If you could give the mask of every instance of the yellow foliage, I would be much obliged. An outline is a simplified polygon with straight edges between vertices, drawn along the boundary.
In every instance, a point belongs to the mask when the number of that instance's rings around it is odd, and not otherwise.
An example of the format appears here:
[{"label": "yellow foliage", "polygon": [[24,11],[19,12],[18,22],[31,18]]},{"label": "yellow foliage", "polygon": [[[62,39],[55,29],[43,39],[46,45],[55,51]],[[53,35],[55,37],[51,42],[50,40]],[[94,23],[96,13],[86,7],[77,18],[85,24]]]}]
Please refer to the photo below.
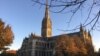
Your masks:
[{"label": "yellow foliage", "polygon": [[7,27],[4,22],[1,20],[0,21],[0,50],[4,48],[6,47],[4,46],[7,46],[11,44],[13,40],[14,36],[11,28],[8,24]]}]

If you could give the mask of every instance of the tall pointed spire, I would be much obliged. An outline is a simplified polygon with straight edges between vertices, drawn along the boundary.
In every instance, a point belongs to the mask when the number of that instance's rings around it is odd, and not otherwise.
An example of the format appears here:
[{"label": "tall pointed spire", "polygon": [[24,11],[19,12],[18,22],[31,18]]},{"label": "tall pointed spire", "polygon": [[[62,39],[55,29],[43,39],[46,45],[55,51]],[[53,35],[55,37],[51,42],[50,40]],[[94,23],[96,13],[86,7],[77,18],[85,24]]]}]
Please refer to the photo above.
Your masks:
[{"label": "tall pointed spire", "polygon": [[48,4],[48,0],[46,0],[46,4],[45,13],[45,19],[49,19],[50,18],[49,15],[49,9]]},{"label": "tall pointed spire", "polygon": [[46,0],[46,3],[45,14],[44,18],[42,22],[42,26],[41,33],[42,37],[51,37],[52,33],[52,23],[50,19],[49,12],[48,4],[48,0]]}]

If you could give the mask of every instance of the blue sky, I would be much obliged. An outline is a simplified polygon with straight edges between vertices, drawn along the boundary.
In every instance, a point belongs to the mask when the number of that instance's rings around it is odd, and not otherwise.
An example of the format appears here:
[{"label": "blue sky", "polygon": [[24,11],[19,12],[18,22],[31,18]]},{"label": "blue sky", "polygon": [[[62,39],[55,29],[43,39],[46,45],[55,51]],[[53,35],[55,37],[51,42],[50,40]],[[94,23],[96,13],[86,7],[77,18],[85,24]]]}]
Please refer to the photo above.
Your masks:
[{"label": "blue sky", "polygon": [[[37,35],[40,35],[41,33],[41,23],[44,16],[45,6],[42,6],[41,8],[37,5],[33,6],[33,2],[30,0],[0,0],[0,18],[2,18],[2,20],[11,26],[14,33],[14,37],[15,36],[13,44],[9,47],[12,49],[15,49],[16,50],[20,48],[23,40],[25,37],[29,36],[29,34],[34,33]],[[80,24],[82,20],[83,22],[84,18],[85,18],[87,17],[83,17],[86,15],[80,16],[82,15],[78,14],[73,18],[76,18],[72,20],[73,24],[72,22],[68,28],[66,21],[67,23],[67,21],[70,17],[71,14],[69,13],[64,14],[60,13],[54,13],[50,12],[50,16],[52,21],[53,29],[53,35],[57,35],[66,33],[70,33],[66,31],[66,32],[58,30],[56,29],[63,29],[63,30],[67,29],[71,29],[75,27],[75,26]],[[93,38],[93,43],[96,49],[100,48],[100,43],[99,45],[100,41],[100,32],[98,31],[95,31],[91,32],[91,33],[93,37],[92,40]],[[79,19],[80,18],[82,19]]]}]

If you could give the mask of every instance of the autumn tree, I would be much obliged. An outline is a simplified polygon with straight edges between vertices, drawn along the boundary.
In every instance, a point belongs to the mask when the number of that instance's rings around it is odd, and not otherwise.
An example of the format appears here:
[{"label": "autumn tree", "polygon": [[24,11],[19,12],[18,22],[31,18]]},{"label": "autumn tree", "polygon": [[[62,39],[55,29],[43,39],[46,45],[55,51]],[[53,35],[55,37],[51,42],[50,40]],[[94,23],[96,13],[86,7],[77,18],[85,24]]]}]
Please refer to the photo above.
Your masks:
[{"label": "autumn tree", "polygon": [[8,47],[13,41],[14,36],[11,28],[9,25],[5,25],[5,21],[4,23],[0,18],[0,50],[5,50],[7,45]]},{"label": "autumn tree", "polygon": [[[84,43],[83,39],[77,36],[78,35],[70,36],[72,37],[65,35],[64,35],[60,36],[60,37],[56,39],[55,48],[56,52],[55,50],[55,56],[94,56],[94,55],[93,51],[95,51],[91,49],[95,49],[91,47],[94,47],[92,45],[88,45],[88,47],[86,43]],[[90,48],[89,49],[89,47],[90,47]],[[92,52],[92,53],[91,54],[91,52]]]}]

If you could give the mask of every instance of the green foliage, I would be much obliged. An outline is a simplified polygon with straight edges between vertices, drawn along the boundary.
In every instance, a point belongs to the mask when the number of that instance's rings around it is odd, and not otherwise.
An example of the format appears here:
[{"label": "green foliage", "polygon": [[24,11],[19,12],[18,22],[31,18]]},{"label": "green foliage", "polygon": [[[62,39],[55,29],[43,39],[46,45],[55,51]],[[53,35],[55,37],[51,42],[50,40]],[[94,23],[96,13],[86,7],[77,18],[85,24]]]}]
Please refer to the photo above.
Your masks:
[{"label": "green foliage", "polygon": [[0,50],[6,49],[5,48],[5,46],[9,46],[12,42],[14,37],[11,27],[9,25],[5,25],[5,24],[0,18]]}]

